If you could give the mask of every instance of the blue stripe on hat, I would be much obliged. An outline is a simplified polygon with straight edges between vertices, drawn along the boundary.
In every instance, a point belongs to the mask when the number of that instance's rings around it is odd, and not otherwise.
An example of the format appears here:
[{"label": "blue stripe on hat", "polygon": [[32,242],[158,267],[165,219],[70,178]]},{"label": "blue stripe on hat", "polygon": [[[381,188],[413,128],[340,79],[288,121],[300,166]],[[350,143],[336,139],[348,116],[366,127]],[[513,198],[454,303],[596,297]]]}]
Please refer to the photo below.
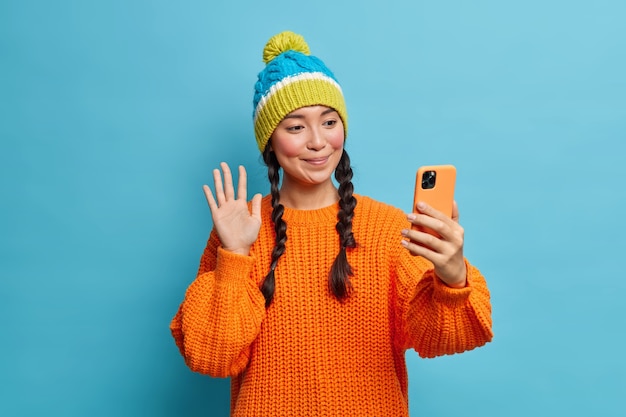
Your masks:
[{"label": "blue stripe on hat", "polygon": [[291,77],[304,73],[321,73],[332,79],[338,84],[337,80],[334,75],[325,65],[321,60],[313,56],[303,54],[295,51],[289,50],[274,58],[259,75],[259,78],[255,86],[255,92],[253,102],[254,113],[256,114],[256,109],[261,98],[269,94],[273,86],[287,77]]}]

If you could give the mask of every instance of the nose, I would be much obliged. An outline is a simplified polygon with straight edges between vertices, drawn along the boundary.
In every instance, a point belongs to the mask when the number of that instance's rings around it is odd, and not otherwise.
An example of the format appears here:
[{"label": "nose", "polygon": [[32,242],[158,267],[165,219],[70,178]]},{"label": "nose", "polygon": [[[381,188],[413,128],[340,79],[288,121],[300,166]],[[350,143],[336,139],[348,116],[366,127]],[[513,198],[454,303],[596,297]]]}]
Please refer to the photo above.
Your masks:
[{"label": "nose", "polygon": [[326,142],[323,131],[318,127],[314,127],[309,130],[310,134],[307,143],[307,148],[310,150],[320,150],[324,148]]}]

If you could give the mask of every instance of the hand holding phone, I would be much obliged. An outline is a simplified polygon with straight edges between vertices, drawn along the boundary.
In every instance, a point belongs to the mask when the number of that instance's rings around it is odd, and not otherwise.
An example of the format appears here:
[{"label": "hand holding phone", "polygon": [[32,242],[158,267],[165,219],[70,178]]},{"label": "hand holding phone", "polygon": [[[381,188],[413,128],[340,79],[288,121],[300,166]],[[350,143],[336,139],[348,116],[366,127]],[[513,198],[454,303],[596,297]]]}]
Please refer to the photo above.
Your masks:
[{"label": "hand holding phone", "polygon": [[[435,165],[433,166],[424,166],[419,168],[416,175],[415,187],[412,211],[417,214],[417,203],[422,201],[451,218],[452,216],[456,175],[456,168],[452,165]],[[418,230],[438,236],[437,233],[429,229],[416,226],[412,226],[414,230]]]},{"label": "hand holding phone", "polygon": [[[424,216],[419,221],[413,220],[423,225],[413,225],[411,229],[430,234],[437,239],[427,238],[413,231],[403,231],[403,236],[409,239],[401,241],[412,255],[424,257],[433,263],[435,274],[448,286],[459,288],[466,286],[466,269],[463,254],[463,229],[458,223],[458,209],[455,209],[454,194],[456,175],[456,169],[453,165],[423,166],[417,172],[412,212]],[[417,210],[417,202],[424,202],[430,207],[421,212]],[[437,230],[441,230],[441,235],[425,226],[424,223],[433,225],[437,224]],[[447,220],[432,210],[433,208],[451,220]]]}]

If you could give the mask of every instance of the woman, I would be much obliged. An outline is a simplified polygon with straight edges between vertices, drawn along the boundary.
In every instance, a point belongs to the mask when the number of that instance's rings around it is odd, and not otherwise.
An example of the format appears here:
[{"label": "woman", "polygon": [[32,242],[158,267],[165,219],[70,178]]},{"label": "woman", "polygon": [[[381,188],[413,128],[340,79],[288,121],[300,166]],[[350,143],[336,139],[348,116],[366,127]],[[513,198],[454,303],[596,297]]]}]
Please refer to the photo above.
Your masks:
[{"label": "woman", "polygon": [[[340,86],[323,62],[311,55],[303,38],[288,31],[272,37],[264,49],[265,67],[255,85],[254,118],[256,141],[267,165],[272,194],[264,197],[258,194],[247,203],[245,169],[240,167],[236,193],[231,171],[224,162],[214,173],[215,195],[208,186],[203,187],[214,223],[198,272],[170,326],[179,349],[191,370],[218,377],[231,377],[231,414],[235,416],[264,415],[408,416],[407,377],[404,353],[412,347],[423,357],[458,353],[483,345],[492,339],[489,293],[483,275],[463,258],[463,229],[458,223],[458,209],[455,204],[452,219],[424,204],[417,205],[418,213],[407,215],[393,207],[353,193],[352,170],[344,146],[347,130],[347,114]],[[411,229],[411,224],[437,230],[440,238]]]}]

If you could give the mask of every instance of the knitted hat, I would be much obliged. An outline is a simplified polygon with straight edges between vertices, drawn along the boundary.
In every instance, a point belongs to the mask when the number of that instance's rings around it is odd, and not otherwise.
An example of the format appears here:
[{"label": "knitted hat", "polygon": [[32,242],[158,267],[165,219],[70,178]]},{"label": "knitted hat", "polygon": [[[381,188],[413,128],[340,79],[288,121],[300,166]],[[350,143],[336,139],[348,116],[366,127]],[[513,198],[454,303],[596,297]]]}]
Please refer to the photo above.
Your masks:
[{"label": "knitted hat", "polygon": [[259,73],[255,88],[253,103],[254,107],[254,126],[256,139],[259,148],[262,153],[273,132],[286,115],[297,109],[307,106],[320,105],[330,107],[337,111],[343,123],[344,133],[347,138],[347,112],[342,90],[333,74],[320,59],[310,55],[309,48],[302,36],[289,31],[285,31],[274,36],[268,41],[264,49],[263,59],[266,64],[265,69]]}]

